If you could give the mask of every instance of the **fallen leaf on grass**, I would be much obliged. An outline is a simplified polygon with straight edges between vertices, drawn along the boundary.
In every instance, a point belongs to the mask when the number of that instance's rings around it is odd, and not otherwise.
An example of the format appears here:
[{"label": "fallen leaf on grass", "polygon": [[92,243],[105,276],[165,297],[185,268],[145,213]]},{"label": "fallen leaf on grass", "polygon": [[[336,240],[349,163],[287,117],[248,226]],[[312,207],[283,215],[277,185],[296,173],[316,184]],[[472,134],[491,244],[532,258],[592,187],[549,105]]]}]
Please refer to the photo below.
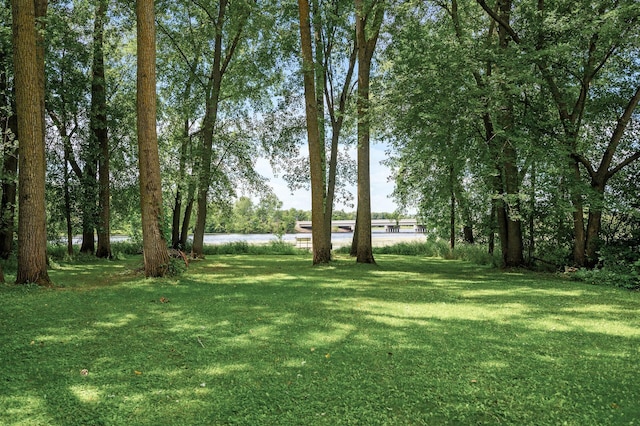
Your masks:
[{"label": "fallen leaf on grass", "polygon": [[134,374],[137,375],[142,375],[142,372],[135,370],[134,369]]}]

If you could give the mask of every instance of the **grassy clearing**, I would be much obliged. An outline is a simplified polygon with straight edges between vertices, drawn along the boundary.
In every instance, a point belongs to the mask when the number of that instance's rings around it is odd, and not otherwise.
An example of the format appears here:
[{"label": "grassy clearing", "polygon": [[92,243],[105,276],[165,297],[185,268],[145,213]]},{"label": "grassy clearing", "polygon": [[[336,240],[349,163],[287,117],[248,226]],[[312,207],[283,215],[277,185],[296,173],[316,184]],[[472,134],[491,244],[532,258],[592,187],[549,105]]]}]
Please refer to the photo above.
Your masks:
[{"label": "grassy clearing", "polygon": [[369,425],[502,424],[637,425],[640,418],[640,317],[638,313],[640,293],[573,282],[552,276],[515,272],[506,273],[460,261],[386,255],[377,255],[378,266],[356,265],[345,256],[327,267],[311,267],[309,256],[270,256],[220,255],[192,264],[187,274],[175,279],[149,280],[135,274],[140,257],[118,262],[99,261],[60,265],[51,275],[64,288],[52,290],[6,285],[1,287],[0,324],[0,425],[61,425],[364,424]]}]

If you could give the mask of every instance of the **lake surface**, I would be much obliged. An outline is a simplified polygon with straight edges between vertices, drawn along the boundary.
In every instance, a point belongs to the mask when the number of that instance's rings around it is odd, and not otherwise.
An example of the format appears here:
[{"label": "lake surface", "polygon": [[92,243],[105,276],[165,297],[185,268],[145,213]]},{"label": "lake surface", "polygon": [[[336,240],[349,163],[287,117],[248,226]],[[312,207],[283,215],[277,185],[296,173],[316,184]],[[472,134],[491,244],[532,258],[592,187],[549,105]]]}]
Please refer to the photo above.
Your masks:
[{"label": "lake surface", "polygon": [[[273,234],[205,234],[204,239],[204,244],[223,244],[233,242],[246,242],[250,244],[264,244],[273,241],[277,241],[278,237]],[[400,242],[406,242],[417,241],[422,242],[426,241],[426,237],[424,233],[417,233],[412,230],[401,230],[401,232],[394,233],[380,232],[372,232],[372,244],[375,246],[382,246],[394,244]],[[332,233],[331,240],[332,238],[333,249],[352,244],[353,232],[341,232],[339,233]],[[281,237],[283,241],[296,244],[296,237],[311,237],[311,233],[298,233],[296,234],[286,234]]]},{"label": "lake surface", "polygon": [[[237,242],[246,242],[250,244],[265,244],[279,239],[275,234],[205,234],[204,239],[204,244],[215,245]],[[422,242],[426,241],[426,235],[423,233],[417,233],[410,229],[402,229],[398,233],[390,233],[382,231],[376,231],[372,232],[372,246],[381,246],[390,245],[401,242]],[[353,232],[342,232],[338,233],[332,233],[332,239],[333,249],[352,244]],[[295,234],[286,234],[282,236],[283,241],[296,245],[296,237],[311,237],[311,233],[297,233]],[[125,241],[129,237],[113,235],[111,241]],[[81,244],[81,238],[76,238],[74,242],[77,244]]]}]

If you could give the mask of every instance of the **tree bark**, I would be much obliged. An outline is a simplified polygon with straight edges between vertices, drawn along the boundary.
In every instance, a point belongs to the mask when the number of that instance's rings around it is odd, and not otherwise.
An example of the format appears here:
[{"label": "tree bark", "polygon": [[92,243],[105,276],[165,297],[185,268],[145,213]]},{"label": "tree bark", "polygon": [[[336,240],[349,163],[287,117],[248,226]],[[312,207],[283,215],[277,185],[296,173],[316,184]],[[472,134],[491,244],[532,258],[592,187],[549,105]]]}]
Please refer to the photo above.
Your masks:
[{"label": "tree bark", "polygon": [[357,157],[358,178],[357,195],[357,219],[356,223],[357,233],[356,262],[361,263],[375,263],[373,255],[371,236],[371,201],[370,178],[370,123],[371,117],[369,93],[370,87],[370,75],[371,63],[383,17],[385,11],[380,4],[371,5],[369,9],[365,10],[364,0],[355,0],[356,20],[356,43],[358,55],[357,120],[357,135],[358,140]]},{"label": "tree bark", "polygon": [[326,232],[325,209],[325,170],[323,166],[324,148],[324,143],[321,139],[319,128],[318,103],[316,98],[315,73],[311,35],[309,4],[307,0],[298,0],[304,84],[306,123],[309,151],[312,206],[312,240],[313,264],[327,263],[331,261],[330,232]]},{"label": "tree bark", "polygon": [[16,283],[20,284],[29,282],[47,286],[52,285],[47,270],[46,245],[45,180],[44,109],[44,56],[38,47],[36,21],[36,9],[41,13],[46,10],[46,2],[29,0],[12,0],[14,61],[19,141],[19,207],[18,230],[18,266]]},{"label": "tree bark", "polygon": [[190,183],[188,192],[187,197],[187,201],[181,227],[180,238],[180,247],[185,248],[187,244],[188,236],[188,232],[190,224],[191,217],[193,209],[195,192],[195,184]]},{"label": "tree bark", "polygon": [[99,181],[98,206],[97,241],[96,256],[100,258],[112,258],[110,239],[110,157],[107,122],[106,82],[105,77],[103,43],[105,22],[107,14],[107,0],[97,0],[97,7],[95,20],[94,41],[94,57],[92,87],[91,123],[92,131],[99,148],[100,154],[98,165],[98,177]]},{"label": "tree bark", "polygon": [[[184,246],[181,246],[180,234],[181,216],[182,212],[183,192],[184,184],[185,186],[187,153],[190,139],[189,134],[189,120],[185,118],[184,122],[180,154],[178,180],[172,214],[172,248],[179,250],[184,250]],[[187,87],[187,92],[189,91]]]},{"label": "tree bark", "polygon": [[140,177],[140,197],[142,218],[143,246],[145,273],[147,277],[161,277],[167,273],[169,262],[168,249],[162,229],[163,217],[160,168],[156,128],[156,84],[155,63],[156,59],[155,40],[154,0],[138,0],[136,5],[137,27],[137,60],[138,64],[137,73],[137,123],[138,145]]},{"label": "tree bark", "polygon": [[[239,25],[234,36],[229,42],[227,48],[223,51],[223,28],[229,2],[228,0],[220,0],[219,5],[217,19],[213,22],[217,29],[214,43],[213,62],[206,89],[207,95],[202,130],[202,144],[200,150],[200,171],[196,198],[197,204],[197,212],[193,238],[192,257],[203,257],[204,235],[208,203],[208,193],[212,175],[211,164],[213,157],[213,142],[214,132],[217,120],[222,81],[228,66],[233,57],[243,32],[243,25]],[[245,21],[249,18],[250,10],[242,17]]]}]

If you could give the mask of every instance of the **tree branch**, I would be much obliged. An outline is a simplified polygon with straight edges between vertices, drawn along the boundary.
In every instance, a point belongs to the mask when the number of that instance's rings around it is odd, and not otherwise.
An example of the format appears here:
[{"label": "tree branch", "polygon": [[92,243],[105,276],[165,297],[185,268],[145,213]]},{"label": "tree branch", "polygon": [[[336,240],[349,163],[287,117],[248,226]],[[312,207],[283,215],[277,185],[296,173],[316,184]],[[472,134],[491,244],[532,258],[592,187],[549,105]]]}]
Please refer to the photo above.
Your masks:
[{"label": "tree branch", "polygon": [[512,27],[507,23],[503,21],[497,13],[486,4],[485,0],[477,0],[477,3],[488,13],[491,18],[495,21],[504,29],[505,29],[511,38],[515,43],[519,44],[521,43],[521,39]]},{"label": "tree branch", "polygon": [[219,25],[218,24],[215,18],[206,7],[196,0],[192,0],[193,5],[194,4],[204,11],[214,25],[215,26]]},{"label": "tree branch", "polygon": [[[618,120],[616,127],[612,135],[604,155],[600,166],[600,170],[607,170],[612,161],[614,154],[631,119],[632,115],[640,101],[640,86],[638,86],[635,93],[629,101],[622,115]],[[606,172],[606,177],[609,178],[619,171],[621,169],[635,160],[640,153],[636,153],[625,160],[613,169]]]},{"label": "tree branch", "polygon": [[596,176],[596,172],[589,160],[584,156],[578,153],[573,153],[571,154],[571,158],[572,158],[577,162],[583,165],[592,179]]},{"label": "tree branch", "polygon": [[160,29],[162,33],[166,35],[170,40],[178,52],[185,62],[189,69],[193,71],[193,75],[202,87],[206,87],[205,82],[200,79],[195,73],[195,71],[197,68],[197,62],[195,61],[192,63],[188,58],[171,33],[163,26],[161,22],[157,21],[158,28]]}]

